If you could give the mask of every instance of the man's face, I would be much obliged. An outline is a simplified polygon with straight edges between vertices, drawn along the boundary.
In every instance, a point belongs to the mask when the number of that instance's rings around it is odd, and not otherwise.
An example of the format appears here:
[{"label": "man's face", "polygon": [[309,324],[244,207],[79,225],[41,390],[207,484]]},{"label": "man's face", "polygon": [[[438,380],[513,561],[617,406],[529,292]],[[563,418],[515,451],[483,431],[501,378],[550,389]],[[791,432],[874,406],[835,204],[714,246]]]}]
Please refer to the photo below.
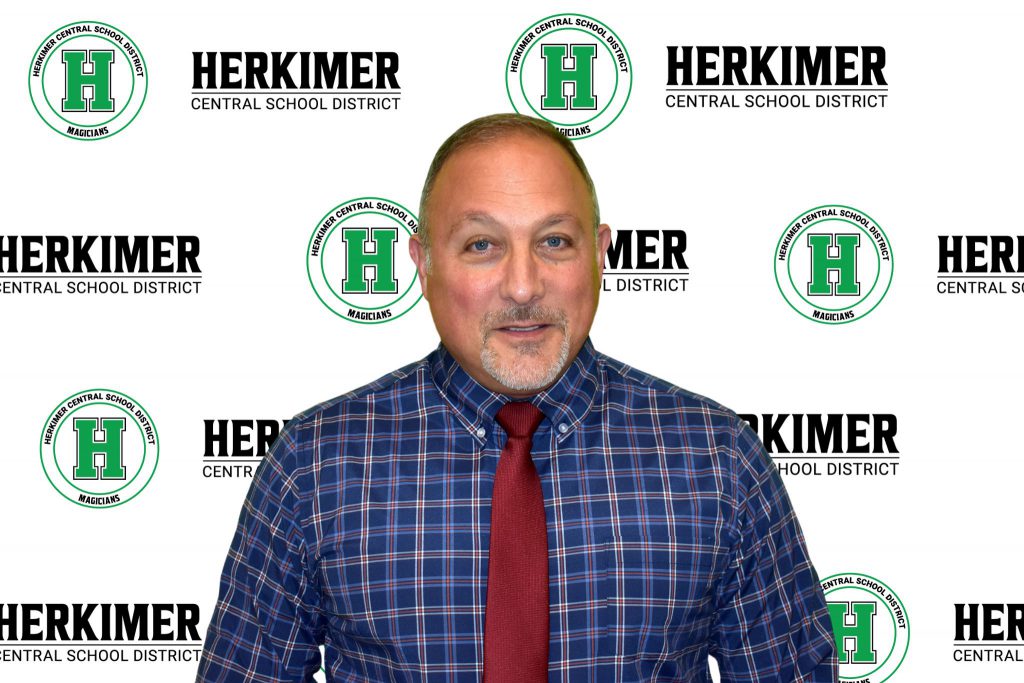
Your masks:
[{"label": "man's face", "polygon": [[595,241],[592,210],[587,184],[567,153],[549,139],[516,133],[496,141],[470,145],[450,156],[437,176],[426,210],[431,242],[431,266],[428,272],[422,245],[414,239],[409,250],[417,265],[420,282],[443,344],[472,377],[491,390],[515,396],[532,395],[554,383],[580,349],[589,332],[596,309],[605,252],[610,239],[610,228],[602,224]]}]

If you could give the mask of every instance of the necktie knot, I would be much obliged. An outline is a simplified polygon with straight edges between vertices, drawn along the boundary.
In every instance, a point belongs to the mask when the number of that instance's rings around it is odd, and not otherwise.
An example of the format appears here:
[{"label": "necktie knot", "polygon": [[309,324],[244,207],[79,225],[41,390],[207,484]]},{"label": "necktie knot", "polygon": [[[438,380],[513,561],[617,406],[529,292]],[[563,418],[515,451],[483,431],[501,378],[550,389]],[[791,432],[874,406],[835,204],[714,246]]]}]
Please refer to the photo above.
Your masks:
[{"label": "necktie knot", "polygon": [[499,410],[496,417],[497,421],[512,438],[531,438],[544,417],[543,413],[534,405],[528,402],[510,402],[502,406]]}]

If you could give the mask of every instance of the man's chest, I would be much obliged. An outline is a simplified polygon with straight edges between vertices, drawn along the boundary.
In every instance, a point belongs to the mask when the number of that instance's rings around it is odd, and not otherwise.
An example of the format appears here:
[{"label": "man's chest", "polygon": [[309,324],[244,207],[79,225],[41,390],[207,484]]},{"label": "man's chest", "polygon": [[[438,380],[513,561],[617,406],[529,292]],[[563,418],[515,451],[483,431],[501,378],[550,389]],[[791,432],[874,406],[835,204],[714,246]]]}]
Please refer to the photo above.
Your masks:
[{"label": "man's chest", "polygon": [[[624,449],[582,440],[561,445],[534,453],[545,496],[548,540],[552,672],[561,671],[564,680],[588,679],[595,671],[608,670],[608,680],[631,680],[622,671],[635,671],[638,680],[657,680],[652,667],[665,675],[705,664],[707,635],[711,626],[716,578],[726,569],[728,549],[722,542],[727,511],[722,497],[722,473],[712,450],[658,447]],[[375,663],[386,670],[428,675],[460,668],[472,673],[482,661],[482,640],[487,578],[491,495],[498,453],[468,439],[429,453],[370,453],[338,460],[337,486],[318,494],[318,570],[334,640],[343,656]]]}]

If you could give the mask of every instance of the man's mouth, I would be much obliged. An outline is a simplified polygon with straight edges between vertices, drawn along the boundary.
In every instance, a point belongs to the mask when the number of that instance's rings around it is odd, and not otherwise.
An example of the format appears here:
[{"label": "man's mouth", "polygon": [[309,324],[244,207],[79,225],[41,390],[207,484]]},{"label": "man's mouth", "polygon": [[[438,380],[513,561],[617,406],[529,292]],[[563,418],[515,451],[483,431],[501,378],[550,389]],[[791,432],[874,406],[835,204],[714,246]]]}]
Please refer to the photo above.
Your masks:
[{"label": "man's mouth", "polygon": [[534,305],[514,306],[487,313],[482,320],[481,333],[484,344],[493,335],[499,335],[508,343],[517,344],[521,343],[537,344],[550,341],[550,335],[560,332],[564,337],[567,333],[568,322],[565,313],[557,309]]}]

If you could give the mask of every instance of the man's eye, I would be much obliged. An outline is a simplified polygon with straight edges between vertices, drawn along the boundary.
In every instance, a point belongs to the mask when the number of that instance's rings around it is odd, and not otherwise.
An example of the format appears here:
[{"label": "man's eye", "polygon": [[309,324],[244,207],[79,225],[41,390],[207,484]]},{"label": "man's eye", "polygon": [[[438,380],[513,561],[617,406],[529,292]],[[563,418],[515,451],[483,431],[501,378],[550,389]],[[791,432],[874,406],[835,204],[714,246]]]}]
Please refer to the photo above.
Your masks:
[{"label": "man's eye", "polygon": [[487,240],[482,239],[472,242],[470,246],[471,250],[480,252],[485,251],[489,248],[490,244],[491,243]]},{"label": "man's eye", "polygon": [[552,248],[559,248],[566,245],[566,241],[563,237],[557,236],[550,236],[545,239],[545,246]]}]

